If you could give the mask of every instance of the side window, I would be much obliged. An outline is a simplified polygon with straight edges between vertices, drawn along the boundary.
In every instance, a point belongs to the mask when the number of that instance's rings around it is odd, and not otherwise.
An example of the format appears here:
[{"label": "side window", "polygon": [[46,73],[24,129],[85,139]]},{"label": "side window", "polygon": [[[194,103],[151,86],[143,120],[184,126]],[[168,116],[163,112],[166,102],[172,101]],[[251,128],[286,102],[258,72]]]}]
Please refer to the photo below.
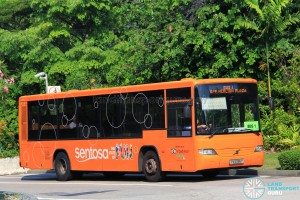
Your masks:
[{"label": "side window", "polygon": [[128,107],[126,104],[126,96],[121,94],[110,94],[112,95],[105,96],[101,96],[102,101],[100,105],[101,109],[101,123],[103,126],[103,133],[105,137],[120,138],[122,137],[122,133],[124,133],[124,130],[126,126],[126,123],[125,123]]},{"label": "side window", "polygon": [[99,105],[101,105],[101,122],[103,129],[103,133],[105,137],[115,138],[138,137],[142,137],[142,130],[153,129],[160,129],[164,128],[164,102],[163,98],[164,94],[163,90],[158,91],[152,91],[133,93],[125,93],[99,97]]},{"label": "side window", "polygon": [[64,99],[54,99],[34,101],[28,103],[28,121],[29,119],[28,128],[29,131],[28,136],[28,140],[46,140],[69,139],[76,139],[78,136],[76,126],[74,122],[76,122],[77,102],[76,98],[66,98]]},{"label": "side window", "polygon": [[96,99],[92,96],[87,97],[77,98],[77,109],[76,118],[75,123],[76,121],[77,134],[79,138],[84,139],[91,139],[103,137],[101,133],[100,116],[100,110],[99,105],[94,103],[94,99]]},{"label": "side window", "polygon": [[28,140],[35,140],[39,139],[40,126],[39,119],[39,106],[37,102],[29,102],[28,105]]},{"label": "side window", "polygon": [[99,96],[89,96],[77,98],[73,97],[61,99],[55,99],[40,101],[29,102],[28,105],[29,112],[28,113],[29,120],[28,127],[29,131],[28,140],[49,140],[84,139],[107,138],[125,138],[142,137],[142,131],[152,129],[165,129],[164,102],[164,90],[157,91],[152,91],[129,93],[122,93]]},{"label": "side window", "polygon": [[59,139],[76,139],[78,136],[78,123],[77,119],[78,107],[78,99],[74,98],[66,98],[58,100],[58,125]]},{"label": "side window", "polygon": [[130,107],[131,107],[132,114],[131,114],[133,119],[135,123],[137,123],[141,125],[141,130],[152,129],[160,129],[164,128],[164,119],[165,121],[164,114],[164,100],[163,98],[164,94],[163,90],[159,91],[150,91],[138,93],[133,93]]},{"label": "side window", "polygon": [[182,102],[178,103],[168,103],[167,105],[168,119],[168,136],[170,137],[187,136],[191,136],[191,107],[188,102],[180,103]]},{"label": "side window", "polygon": [[182,137],[191,136],[192,127],[191,126],[191,108],[192,104],[191,99],[191,88],[179,88],[177,89],[171,89],[167,90],[167,125],[168,137]]},{"label": "side window", "polygon": [[58,106],[57,101],[56,99],[53,99],[49,100],[45,100],[30,102],[28,104],[28,110],[29,108],[28,117],[29,122],[28,125],[28,129],[29,131],[28,136],[28,140],[49,140],[58,139],[58,134],[57,127],[58,129],[57,123],[58,125],[57,110]]},{"label": "side window", "polygon": [[91,139],[100,137],[100,126],[99,113],[99,109],[98,105],[94,104],[92,95],[87,97],[73,98],[66,98],[62,100],[59,109],[59,113],[60,113],[59,117],[60,121],[59,138],[62,139]]}]

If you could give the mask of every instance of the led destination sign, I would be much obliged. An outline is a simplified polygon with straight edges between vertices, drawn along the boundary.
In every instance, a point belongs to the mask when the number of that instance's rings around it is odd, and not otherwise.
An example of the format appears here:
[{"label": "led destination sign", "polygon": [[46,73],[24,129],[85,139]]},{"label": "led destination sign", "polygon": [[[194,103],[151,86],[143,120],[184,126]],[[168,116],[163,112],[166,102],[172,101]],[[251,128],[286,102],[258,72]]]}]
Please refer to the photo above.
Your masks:
[{"label": "led destination sign", "polygon": [[218,86],[214,85],[214,88],[209,88],[210,95],[211,94],[224,94],[241,93],[247,93],[247,89],[245,88],[236,88],[236,86],[232,85],[222,85]]}]

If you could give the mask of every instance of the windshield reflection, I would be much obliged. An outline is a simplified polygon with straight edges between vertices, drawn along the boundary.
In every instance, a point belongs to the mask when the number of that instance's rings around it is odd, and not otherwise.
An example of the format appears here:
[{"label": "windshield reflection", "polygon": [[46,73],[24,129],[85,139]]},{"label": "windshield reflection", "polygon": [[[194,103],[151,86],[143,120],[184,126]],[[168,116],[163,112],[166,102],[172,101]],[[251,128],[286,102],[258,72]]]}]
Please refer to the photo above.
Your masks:
[{"label": "windshield reflection", "polygon": [[195,103],[196,113],[197,134],[208,134],[212,135],[221,133],[223,134],[230,133],[243,133],[259,131],[259,113],[257,97],[257,86],[254,84],[213,84],[209,85],[197,85],[195,92],[196,99]]}]

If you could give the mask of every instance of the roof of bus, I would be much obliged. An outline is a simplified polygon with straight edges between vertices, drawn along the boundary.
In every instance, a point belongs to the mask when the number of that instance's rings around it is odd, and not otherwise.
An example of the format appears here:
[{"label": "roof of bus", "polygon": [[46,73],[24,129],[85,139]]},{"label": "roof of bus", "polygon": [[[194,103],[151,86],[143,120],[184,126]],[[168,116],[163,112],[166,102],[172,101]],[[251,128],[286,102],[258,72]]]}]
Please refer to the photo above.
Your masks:
[{"label": "roof of bus", "polygon": [[179,81],[165,82],[154,83],[137,85],[125,86],[114,87],[106,88],[88,89],[82,90],[70,90],[65,92],[46,94],[40,94],[24,96],[20,97],[20,101],[40,100],[47,99],[73,97],[87,96],[94,95],[105,95],[122,93],[137,92],[156,90],[165,89],[176,88],[189,87],[200,84],[210,84],[233,83],[250,83],[255,84],[258,82],[254,79],[248,78],[224,78],[204,79],[200,79],[184,78]]}]

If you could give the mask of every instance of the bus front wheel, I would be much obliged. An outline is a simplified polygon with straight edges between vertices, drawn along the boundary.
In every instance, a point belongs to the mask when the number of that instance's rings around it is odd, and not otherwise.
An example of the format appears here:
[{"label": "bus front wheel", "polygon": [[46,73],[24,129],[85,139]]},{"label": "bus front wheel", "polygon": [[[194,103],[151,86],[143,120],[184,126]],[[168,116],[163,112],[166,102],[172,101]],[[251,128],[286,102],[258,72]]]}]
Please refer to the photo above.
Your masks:
[{"label": "bus front wheel", "polygon": [[164,176],[161,170],[161,167],[160,162],[158,156],[154,151],[147,151],[144,157],[143,162],[143,172],[147,180],[151,182],[155,182],[160,181],[162,180]]},{"label": "bus front wheel", "polygon": [[62,181],[66,181],[71,179],[72,177],[72,175],[70,167],[70,161],[67,155],[63,152],[59,152],[55,158],[55,169],[57,177],[57,180]]}]

